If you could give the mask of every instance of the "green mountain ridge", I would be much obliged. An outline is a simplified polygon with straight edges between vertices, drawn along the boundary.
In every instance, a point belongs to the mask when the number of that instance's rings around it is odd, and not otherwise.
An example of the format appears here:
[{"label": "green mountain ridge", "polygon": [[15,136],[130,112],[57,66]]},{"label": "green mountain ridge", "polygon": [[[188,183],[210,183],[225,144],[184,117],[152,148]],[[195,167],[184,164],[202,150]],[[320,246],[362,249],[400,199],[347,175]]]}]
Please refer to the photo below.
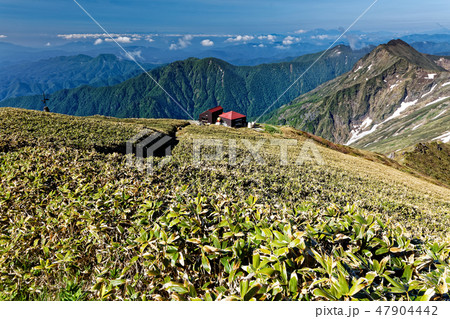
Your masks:
[{"label": "green mountain ridge", "polygon": [[[213,58],[200,59],[192,58],[172,63],[166,66],[150,71],[153,77],[195,118],[204,110],[218,105],[246,114],[251,118],[259,116],[288,86],[300,76],[321,53],[300,57],[291,62],[267,64],[250,67],[234,66],[224,61]],[[146,75],[144,74],[114,86],[97,88],[86,86],[70,90],[58,91],[50,96],[49,106],[52,111],[60,113],[85,116],[97,114],[121,117],[176,118],[182,119],[188,116]],[[287,102],[302,93],[308,92],[323,83],[351,69],[354,63],[367,53],[368,49],[353,51],[347,46],[337,46],[326,54],[285,96]],[[11,99],[1,102],[0,106],[9,106],[40,110],[40,96]]]},{"label": "green mountain ridge", "polygon": [[450,131],[450,126],[447,97],[450,97],[450,58],[429,56],[419,53],[402,40],[393,40],[387,44],[379,46],[355,64],[354,68],[349,72],[324,84],[312,91],[299,97],[271,114],[270,123],[286,124],[323,137],[337,143],[345,144],[380,152],[387,153],[402,149],[420,142],[429,141]]},{"label": "green mountain ridge", "polygon": [[[38,61],[11,65],[11,66],[0,68],[0,100],[22,96],[40,94],[44,91],[47,93],[52,93],[62,89],[68,89],[77,87],[82,85],[101,86],[118,84],[143,72],[134,62],[127,60],[120,59],[114,55],[110,54],[102,54],[96,57],[89,56],[80,54],[75,56],[62,56]],[[157,65],[147,64],[142,65],[148,70],[155,68]]]}]

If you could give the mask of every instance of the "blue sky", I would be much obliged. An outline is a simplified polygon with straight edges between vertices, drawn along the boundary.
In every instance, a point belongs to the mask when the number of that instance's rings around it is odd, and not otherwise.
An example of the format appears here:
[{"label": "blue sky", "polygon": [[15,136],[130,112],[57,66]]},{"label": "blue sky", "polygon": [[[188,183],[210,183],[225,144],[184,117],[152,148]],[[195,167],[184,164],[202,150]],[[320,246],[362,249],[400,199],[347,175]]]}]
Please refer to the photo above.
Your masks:
[{"label": "blue sky", "polygon": [[[145,0],[78,0],[109,31],[118,33],[135,32],[151,32],[250,34],[286,33],[301,29],[309,30],[318,28],[331,29],[346,28],[363,11],[371,4],[374,0],[317,0],[313,1],[293,0],[280,0],[276,1],[260,0]],[[0,34],[10,39],[66,33],[92,33],[100,31],[76,5],[72,0],[0,0]],[[374,7],[354,28],[368,32],[384,31],[418,33],[438,29],[438,23],[450,30],[450,0],[380,0]]]}]

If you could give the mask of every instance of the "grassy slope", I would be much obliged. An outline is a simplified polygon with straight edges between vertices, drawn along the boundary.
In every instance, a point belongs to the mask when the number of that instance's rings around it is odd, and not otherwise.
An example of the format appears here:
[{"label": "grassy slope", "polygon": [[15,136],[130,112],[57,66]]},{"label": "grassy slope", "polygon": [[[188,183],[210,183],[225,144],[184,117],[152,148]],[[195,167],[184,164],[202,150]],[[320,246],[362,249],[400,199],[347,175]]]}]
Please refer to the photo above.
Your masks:
[{"label": "grassy slope", "polygon": [[188,126],[188,122],[180,120],[125,119],[120,120],[102,116],[84,117],[75,117],[43,112],[24,110],[19,111],[11,108],[0,108],[0,115],[2,123],[2,129],[0,133],[0,151],[9,150],[26,146],[72,147],[77,149],[88,150],[94,149],[98,151],[110,153],[115,152],[124,153],[126,141],[144,129],[148,129],[169,134],[175,134],[177,127]]},{"label": "grassy slope", "polygon": [[420,143],[414,146],[396,153],[396,159],[404,165],[410,167],[415,170],[421,172],[438,180],[450,186],[450,144],[438,142],[431,142],[429,143]]},{"label": "grassy slope", "polygon": [[[189,126],[179,133],[180,140],[170,164],[148,175],[126,166],[125,158],[118,154],[103,154],[71,142],[79,136],[101,127],[110,133],[95,135],[97,139],[87,139],[85,145],[101,145],[127,138],[143,124],[130,125],[137,120],[91,119],[53,115],[52,127],[65,127],[68,138],[60,138],[45,120],[49,114],[8,109],[8,117],[0,116],[2,137],[23,136],[18,132],[26,128],[28,138],[42,139],[42,143],[21,144],[0,154],[0,299],[52,299],[64,300],[89,299],[118,300],[251,299],[302,300],[341,299],[377,300],[418,299],[449,299],[441,280],[450,283],[446,270],[450,248],[444,244],[434,244],[426,238],[430,236],[446,243],[450,191],[385,165],[317,145],[326,165],[322,166],[307,162],[302,166],[280,166],[276,148],[267,143],[262,152],[266,165],[239,163],[248,155],[240,141],[292,137],[293,132],[257,132],[252,130]],[[192,158],[192,138],[237,139],[237,165],[231,167],[225,161],[193,163]],[[290,158],[295,159],[299,149],[290,149]],[[31,114],[34,119],[32,127],[26,120]],[[302,144],[305,138],[298,133],[296,137]],[[162,121],[164,127],[174,122]],[[407,295],[402,285],[410,288]],[[320,282],[320,278],[334,278]]]},{"label": "grassy slope", "polygon": [[[400,170],[402,167],[397,163],[378,154],[362,151],[348,147],[334,144],[317,137],[312,137],[317,140],[316,144],[325,162],[325,166],[316,168],[312,171],[308,171],[311,167],[279,167],[286,181],[294,183],[293,189],[300,188],[319,189],[326,201],[319,201],[324,204],[338,203],[342,205],[359,202],[366,209],[384,214],[394,215],[411,229],[415,228],[414,233],[419,236],[425,234],[444,235],[445,226],[441,225],[449,215],[448,198],[450,190],[438,185],[433,185],[428,181]],[[187,137],[204,138],[209,136],[213,138],[236,139],[249,138],[253,139],[292,138],[298,139],[299,145],[312,135],[306,133],[300,134],[291,129],[283,129],[283,134],[272,134],[256,132],[248,129],[234,130],[218,127],[199,127],[189,126],[183,131],[186,135],[181,140],[180,146],[189,144],[181,153],[189,154],[190,141],[184,141]],[[431,219],[426,225],[419,225],[414,221],[403,220],[402,212],[412,215],[417,212],[422,217],[430,215]],[[264,171],[269,175],[274,170],[273,166],[266,167],[262,164],[254,175],[258,175]],[[269,146],[267,141],[265,149],[266,153],[272,153],[276,160],[278,148]],[[299,148],[290,155],[291,160],[297,159]],[[297,202],[305,199],[298,195],[293,195]],[[272,188],[268,183],[264,183],[261,189]],[[279,176],[275,174],[270,180],[275,183]],[[436,218],[440,219],[435,224],[432,220]],[[428,230],[429,222],[434,224]],[[438,216],[443,213],[443,220]]]}]

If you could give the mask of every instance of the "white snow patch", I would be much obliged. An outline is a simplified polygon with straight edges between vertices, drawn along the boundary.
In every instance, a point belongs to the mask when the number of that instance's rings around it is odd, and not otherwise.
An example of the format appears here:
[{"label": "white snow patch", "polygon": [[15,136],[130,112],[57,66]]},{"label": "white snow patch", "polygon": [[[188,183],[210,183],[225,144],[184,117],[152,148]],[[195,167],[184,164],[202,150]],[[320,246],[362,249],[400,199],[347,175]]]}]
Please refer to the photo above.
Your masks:
[{"label": "white snow patch", "polygon": [[412,128],[412,132],[413,131],[425,124],[426,123],[421,123],[417,125]]},{"label": "white snow patch", "polygon": [[450,142],[450,131],[442,135],[433,139],[434,140],[440,140],[445,143],[446,143]]},{"label": "white snow patch", "polygon": [[363,129],[370,126],[372,124],[373,120],[369,117],[365,119],[361,125],[361,129]]},{"label": "white snow patch", "polygon": [[445,83],[441,86],[444,87],[450,85],[450,82],[446,82],[448,83]]},{"label": "white snow patch", "polygon": [[381,123],[382,124],[383,124],[391,120],[400,116],[405,110],[411,106],[415,105],[418,101],[419,100],[414,100],[416,101],[408,102],[403,102],[399,108],[388,118]]},{"label": "white snow patch", "polygon": [[445,114],[447,110],[443,110],[442,112],[437,115],[437,116],[432,119],[433,120],[437,119],[438,118],[444,114]]},{"label": "white snow patch", "polygon": [[390,86],[390,90],[391,90],[398,86],[400,84],[394,84]]},{"label": "white snow patch", "polygon": [[360,70],[361,68],[362,70],[362,66],[359,66],[358,69],[357,69],[353,72],[356,72]]},{"label": "white snow patch", "polygon": [[428,74],[427,78],[426,76],[425,79],[434,80],[434,79],[437,74]]},{"label": "white snow patch", "polygon": [[427,96],[432,93],[437,86],[437,85],[438,84],[434,85],[428,93],[424,94],[421,98],[425,98],[423,97]]},{"label": "white snow patch", "polygon": [[357,133],[359,132],[352,130],[351,134],[352,134],[350,139],[345,145],[347,146],[352,144],[366,136],[375,132],[379,125],[377,124],[378,125],[374,125],[369,131]]},{"label": "white snow patch", "polygon": [[[417,100],[410,102],[403,102],[399,108],[388,118],[381,123],[379,124],[374,125],[369,131],[362,132],[361,133],[359,129],[357,130],[352,130],[351,132],[351,136],[349,140],[345,145],[347,146],[352,144],[366,136],[376,131],[379,126],[393,119],[398,117],[409,107],[414,105],[419,101]],[[362,129],[371,125],[373,121],[369,118],[368,118],[362,123],[361,128]]]},{"label": "white snow patch", "polygon": [[449,98],[450,98],[450,96],[446,97],[443,97],[436,100],[432,102],[427,104],[426,107],[440,102]]},{"label": "white snow patch", "polygon": [[373,64],[372,64],[368,67],[368,71],[370,71],[373,66]]}]

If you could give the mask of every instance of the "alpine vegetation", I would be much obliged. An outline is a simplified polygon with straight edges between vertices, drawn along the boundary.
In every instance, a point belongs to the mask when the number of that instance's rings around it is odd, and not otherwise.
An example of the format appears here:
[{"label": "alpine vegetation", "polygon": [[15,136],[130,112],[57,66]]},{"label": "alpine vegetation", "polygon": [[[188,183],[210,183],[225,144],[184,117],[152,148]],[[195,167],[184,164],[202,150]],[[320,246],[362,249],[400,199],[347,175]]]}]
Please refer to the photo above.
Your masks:
[{"label": "alpine vegetation", "polygon": [[[446,232],[450,209],[449,190],[418,174],[402,170],[391,161],[373,153],[361,152],[291,129],[262,130],[190,125],[186,122],[171,120],[120,119],[101,117],[80,118],[41,112],[6,108],[0,110],[0,277],[0,299],[5,300],[448,300],[448,263],[450,248]],[[177,133],[178,144],[173,148],[171,161],[162,166],[155,165],[153,175],[127,165],[126,142],[144,129],[165,134]],[[236,145],[234,149],[223,147],[223,154],[217,158],[216,145],[205,147],[204,140],[219,139]],[[253,160],[228,162],[234,151],[238,159],[253,158],[255,147],[262,140],[266,141],[256,152],[265,164]],[[195,145],[202,139],[200,161],[193,161]],[[299,165],[296,160],[309,142],[308,157]],[[280,160],[281,139],[286,142],[287,155],[284,162]],[[314,147],[323,159],[323,166],[314,159]],[[164,158],[153,157],[156,165]]]}]

